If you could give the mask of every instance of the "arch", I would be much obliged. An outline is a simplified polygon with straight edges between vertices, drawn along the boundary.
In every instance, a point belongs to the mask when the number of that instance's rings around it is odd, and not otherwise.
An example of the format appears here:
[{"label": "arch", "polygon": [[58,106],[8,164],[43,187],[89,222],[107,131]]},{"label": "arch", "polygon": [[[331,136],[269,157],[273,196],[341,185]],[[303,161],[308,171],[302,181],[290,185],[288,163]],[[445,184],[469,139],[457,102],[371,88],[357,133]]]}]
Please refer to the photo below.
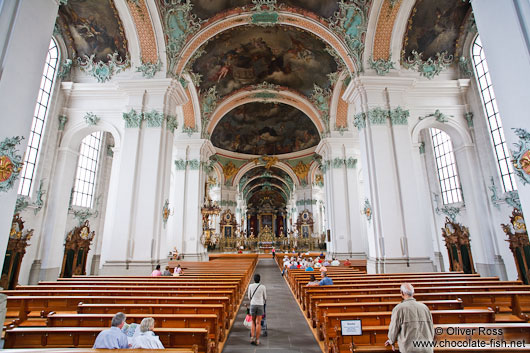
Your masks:
[{"label": "arch", "polygon": [[125,37],[127,41],[127,50],[130,55],[129,61],[130,59],[131,66],[141,65],[141,44],[139,39],[139,35],[137,35],[136,27],[131,14],[128,9],[126,2],[116,1],[114,4],[118,13],[119,20],[121,20],[123,26]]},{"label": "arch", "polygon": [[420,145],[420,134],[422,130],[430,128],[435,128],[443,131],[447,133],[450,137],[453,143],[454,149],[462,147],[472,146],[473,142],[471,136],[466,128],[462,125],[453,119],[449,119],[449,122],[442,123],[436,120],[435,117],[428,117],[418,121],[414,126],[411,133],[411,137],[413,145]]},{"label": "arch", "polygon": [[[285,181],[285,180],[281,178],[274,174],[273,174],[269,177],[276,179],[280,181],[285,185],[286,185],[288,189],[291,193],[294,192]],[[261,176],[256,176],[252,178],[247,180],[243,186],[242,184],[242,190],[244,191],[247,185],[251,182],[255,180],[264,177],[260,175]]]},{"label": "arch", "polygon": [[397,56],[396,60],[394,61],[396,70],[401,67],[401,54],[403,47],[403,38],[404,38],[408,23],[408,20],[413,9],[415,4],[416,0],[401,0],[400,2],[401,4],[394,22],[390,44],[390,52]]},{"label": "arch", "polygon": [[118,129],[112,124],[102,119],[97,125],[87,125],[84,121],[80,120],[72,123],[72,125],[68,124],[63,137],[60,148],[66,148],[72,150],[76,152],[79,147],[83,138],[92,133],[98,131],[102,131],[109,132],[113,137],[115,144],[115,148],[120,148],[121,144],[121,135]]},{"label": "arch", "polygon": [[[337,118],[338,113],[339,115],[338,109],[340,105],[340,99],[342,99],[343,91],[347,88],[344,82],[347,76],[346,72],[342,71],[340,74],[338,79],[334,87],[331,99],[329,111],[329,119],[330,129],[334,129],[337,125],[336,126]],[[349,122],[346,116],[346,124],[348,128]],[[344,103],[348,104],[345,100]]]},{"label": "arch", "polygon": [[139,43],[139,54],[141,63],[150,63],[155,64],[159,61],[158,47],[158,43],[155,37],[155,33],[147,5],[145,0],[139,0],[135,3],[130,1],[126,1],[131,18],[132,17]]},{"label": "arch", "polygon": [[396,20],[398,17],[399,11],[404,0],[392,3],[390,0],[377,0],[373,6],[373,11],[370,17],[367,35],[365,55],[365,64],[369,64],[369,59],[377,60],[381,59],[386,60],[392,60],[391,55],[393,53],[399,55],[399,52],[395,52],[391,50],[392,39],[393,37]]},{"label": "arch", "polygon": [[[283,103],[298,109],[308,116],[315,125],[320,133],[322,134],[326,131],[319,112],[310,101],[301,95],[289,90],[255,89],[253,90],[245,90],[237,92],[229,96],[220,103],[213,112],[207,127],[207,133],[212,134],[215,127],[220,121],[222,117],[235,108],[242,105],[253,102],[266,102]],[[263,98],[260,93],[275,95],[274,99]]]},{"label": "arch", "polygon": [[[252,162],[250,162],[240,167],[237,174],[233,178],[232,185],[237,185],[241,179],[245,174],[251,170],[256,168],[263,167],[263,164],[255,164]],[[288,174],[291,178],[295,186],[299,185],[298,179],[291,167],[287,163],[279,161],[273,166],[282,170]]]},{"label": "arch", "polygon": [[[243,193],[243,196],[247,196],[255,194],[254,193],[260,191],[258,190],[254,192],[252,191],[255,190],[261,186],[265,184],[264,183],[260,183],[253,186],[247,191]],[[281,189],[278,185],[272,184],[269,186],[274,187],[279,190],[280,194],[282,194],[287,202],[288,198],[289,199],[288,195],[286,195],[284,190]],[[251,196],[250,197],[246,197],[246,199],[250,199]]]},{"label": "arch", "polygon": [[[281,10],[276,12],[278,13],[278,21],[274,24],[296,27],[318,36],[335,50],[346,66],[351,75],[358,71],[360,63],[356,63],[351,56],[347,46],[341,38],[331,31],[322,23],[314,19],[302,16],[295,12]],[[198,49],[213,37],[231,28],[252,24],[252,12],[245,12],[223,18],[208,24],[194,35],[186,44],[182,50],[180,58],[175,67],[174,75],[179,76],[183,73],[188,62],[193,56]]]},{"label": "arch", "polygon": [[[316,174],[319,170],[319,166],[318,163],[314,162],[312,162],[310,166],[308,174],[309,176],[309,184],[312,184]],[[324,174],[323,172],[322,174]]]}]

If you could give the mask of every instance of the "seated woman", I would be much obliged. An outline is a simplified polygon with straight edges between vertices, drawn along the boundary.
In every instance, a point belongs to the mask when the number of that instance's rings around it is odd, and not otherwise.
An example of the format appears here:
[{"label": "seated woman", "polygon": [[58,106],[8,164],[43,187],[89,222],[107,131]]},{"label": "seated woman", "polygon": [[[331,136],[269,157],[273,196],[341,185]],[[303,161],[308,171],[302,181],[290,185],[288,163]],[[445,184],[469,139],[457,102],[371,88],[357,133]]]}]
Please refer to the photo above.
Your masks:
[{"label": "seated woman", "polygon": [[155,270],[152,272],[151,276],[154,277],[161,276],[162,274],[160,270],[160,265],[157,265]]},{"label": "seated woman", "polygon": [[152,330],[154,329],[154,318],[144,318],[141,323],[139,329],[136,331],[132,341],[132,348],[157,349],[165,349],[161,342],[158,336],[156,336]]},{"label": "seated woman", "polygon": [[171,274],[169,266],[166,266],[164,272],[163,271],[162,276],[171,276]]},{"label": "seated woman", "polygon": [[319,282],[316,278],[314,274],[311,274],[310,279],[310,280],[307,284],[306,286],[319,286]]},{"label": "seated woman", "polygon": [[183,274],[183,271],[179,263],[176,268],[174,270],[173,276],[179,276]]}]

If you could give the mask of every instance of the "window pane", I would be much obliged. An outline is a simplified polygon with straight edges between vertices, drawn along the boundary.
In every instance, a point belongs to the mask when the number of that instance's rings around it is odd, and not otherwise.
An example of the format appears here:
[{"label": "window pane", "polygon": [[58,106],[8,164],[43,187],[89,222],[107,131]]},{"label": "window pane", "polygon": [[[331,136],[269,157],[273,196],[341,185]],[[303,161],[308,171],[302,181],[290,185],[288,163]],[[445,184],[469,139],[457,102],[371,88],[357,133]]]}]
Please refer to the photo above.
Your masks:
[{"label": "window pane", "polygon": [[462,201],[461,188],[459,187],[460,183],[459,183],[451,140],[449,136],[441,130],[431,128],[430,131],[434,151],[438,177],[442,195],[442,200],[444,204],[448,204]]},{"label": "window pane", "polygon": [[478,35],[472,47],[473,61],[475,67],[475,71],[479,88],[482,93],[483,104],[489,123],[491,137],[497,160],[498,169],[503,185],[504,192],[516,190],[516,186],[513,180],[513,170],[505,140],[505,138],[495,96],[488,67],[479,36]]},{"label": "window pane", "polygon": [[25,196],[29,196],[33,182],[34,172],[36,166],[42,139],[43,132],[47,115],[47,110],[50,96],[52,92],[58,60],[52,58],[58,58],[58,48],[53,38],[49,46],[49,50],[43,70],[43,74],[34,112],[31,131],[28,140],[28,147],[32,148],[27,150],[24,160],[24,166],[21,174],[18,193]]},{"label": "window pane", "polygon": [[74,192],[72,202],[73,206],[89,207],[93,206],[96,179],[97,175],[99,153],[102,141],[103,133],[99,131],[87,136],[83,139],[81,144],[75,183],[74,184]]}]

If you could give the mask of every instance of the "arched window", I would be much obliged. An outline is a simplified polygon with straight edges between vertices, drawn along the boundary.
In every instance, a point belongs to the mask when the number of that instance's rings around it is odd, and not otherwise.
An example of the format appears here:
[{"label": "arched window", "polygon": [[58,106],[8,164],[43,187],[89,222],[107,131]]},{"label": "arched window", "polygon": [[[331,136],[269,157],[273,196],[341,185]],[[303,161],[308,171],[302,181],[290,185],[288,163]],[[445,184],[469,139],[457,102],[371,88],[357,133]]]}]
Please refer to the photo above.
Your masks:
[{"label": "arched window", "polygon": [[475,71],[482,100],[484,109],[488,120],[490,132],[497,160],[503,186],[505,192],[516,190],[515,178],[507,146],[499,112],[493,88],[492,83],[482,45],[478,35],[472,47],[472,54]]},{"label": "arched window", "polygon": [[437,170],[442,196],[443,205],[462,201],[462,193],[454,156],[452,143],[449,135],[443,131],[433,128],[430,129]]},{"label": "arched window", "polygon": [[72,198],[72,205],[75,206],[87,207],[89,208],[93,206],[96,179],[98,168],[98,164],[103,136],[102,131],[97,131],[85,137],[81,143],[74,188]]},{"label": "arched window", "polygon": [[40,150],[50,99],[54,84],[56,71],[59,60],[59,53],[57,45],[53,37],[50,43],[39,91],[37,102],[34,113],[32,124],[25,156],[24,165],[20,175],[20,180],[18,194],[29,196],[30,194]]}]

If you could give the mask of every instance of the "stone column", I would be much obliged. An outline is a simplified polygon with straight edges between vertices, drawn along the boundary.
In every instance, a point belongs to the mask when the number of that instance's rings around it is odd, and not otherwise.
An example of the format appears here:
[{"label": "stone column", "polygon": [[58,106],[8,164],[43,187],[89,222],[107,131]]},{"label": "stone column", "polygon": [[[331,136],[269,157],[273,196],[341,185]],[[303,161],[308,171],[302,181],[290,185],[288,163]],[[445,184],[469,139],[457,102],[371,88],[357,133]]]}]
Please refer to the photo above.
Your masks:
[{"label": "stone column", "polygon": [[366,235],[361,230],[361,221],[358,203],[359,198],[358,189],[358,182],[356,166],[357,161],[355,157],[351,139],[337,138],[327,138],[322,140],[315,151],[323,157],[323,166],[326,201],[326,209],[328,228],[331,232],[331,244],[328,244],[328,250],[333,256],[341,258],[366,258],[365,239]]},{"label": "stone column", "polygon": [[[408,127],[408,111],[398,105],[404,103],[403,94],[410,82],[406,81],[389,84],[370,78],[359,78],[348,87],[343,97],[351,104],[355,104],[358,113],[353,121],[359,130],[363,162],[366,204],[365,215],[368,221],[369,264],[369,271],[386,272],[432,271],[434,267],[432,262],[433,250],[430,238],[425,236],[430,231],[427,221],[428,199],[418,191],[419,167],[413,153],[411,136]],[[391,109],[390,102],[395,105]]]},{"label": "stone column", "polygon": [[[25,138],[15,146],[14,154],[22,159],[27,145],[40,83],[58,9],[58,2],[54,0],[33,1],[29,0],[16,1],[4,1],[0,14],[0,41],[0,107],[2,107],[3,125],[0,131],[0,144],[4,144],[8,138],[19,136]],[[10,185],[5,181],[0,182],[0,248],[0,260],[3,264],[17,196],[18,179]]]},{"label": "stone column", "polygon": [[[530,168],[520,161],[522,157],[530,148],[530,121],[527,117],[530,109],[530,43],[530,2],[523,0],[499,1],[491,0],[471,1],[477,26],[484,49],[499,110],[502,120],[506,141],[518,166],[517,186],[525,218],[530,220]],[[515,145],[520,144],[521,148]]]},{"label": "stone column", "polygon": [[166,261],[168,249],[162,215],[165,201],[168,197],[169,189],[170,161],[174,118],[175,105],[185,103],[183,89],[180,84],[168,79],[163,80],[139,81],[120,82],[120,89],[126,92],[129,98],[127,112],[123,114],[124,122],[124,131],[122,145],[116,154],[112,172],[101,257],[101,274],[141,273],[148,274],[157,263]]}]

